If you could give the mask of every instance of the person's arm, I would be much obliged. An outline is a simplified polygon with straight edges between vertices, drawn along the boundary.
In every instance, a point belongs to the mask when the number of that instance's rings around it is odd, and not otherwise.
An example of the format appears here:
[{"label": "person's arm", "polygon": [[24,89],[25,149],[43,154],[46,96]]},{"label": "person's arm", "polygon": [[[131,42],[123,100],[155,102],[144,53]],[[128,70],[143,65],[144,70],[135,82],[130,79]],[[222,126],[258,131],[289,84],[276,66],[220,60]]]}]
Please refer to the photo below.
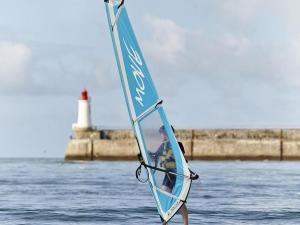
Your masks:
[{"label": "person's arm", "polygon": [[151,153],[151,157],[152,161],[156,162],[155,163],[155,167],[157,167],[159,159],[159,158],[163,153],[163,144],[161,144],[157,151],[155,153]]}]

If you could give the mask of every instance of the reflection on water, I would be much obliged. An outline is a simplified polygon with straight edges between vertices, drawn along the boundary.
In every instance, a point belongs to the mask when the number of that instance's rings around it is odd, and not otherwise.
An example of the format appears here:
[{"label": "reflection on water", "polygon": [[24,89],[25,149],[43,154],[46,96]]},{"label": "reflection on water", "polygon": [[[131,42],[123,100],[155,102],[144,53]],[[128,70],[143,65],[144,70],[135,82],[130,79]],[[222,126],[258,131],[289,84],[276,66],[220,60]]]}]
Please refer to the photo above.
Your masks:
[{"label": "reflection on water", "polygon": [[[138,162],[102,162],[80,163],[65,163],[61,160],[46,160],[0,159],[0,224],[47,225],[82,224],[80,225],[107,224],[115,225],[120,224],[161,224],[148,185],[141,185],[135,178],[135,170],[138,165]],[[300,162],[205,162],[197,161],[191,163],[192,169],[200,174],[201,180],[193,183],[187,205],[190,212],[190,224],[247,224],[251,225],[272,224],[300,224]],[[174,217],[170,224],[181,224],[179,215]]]}]

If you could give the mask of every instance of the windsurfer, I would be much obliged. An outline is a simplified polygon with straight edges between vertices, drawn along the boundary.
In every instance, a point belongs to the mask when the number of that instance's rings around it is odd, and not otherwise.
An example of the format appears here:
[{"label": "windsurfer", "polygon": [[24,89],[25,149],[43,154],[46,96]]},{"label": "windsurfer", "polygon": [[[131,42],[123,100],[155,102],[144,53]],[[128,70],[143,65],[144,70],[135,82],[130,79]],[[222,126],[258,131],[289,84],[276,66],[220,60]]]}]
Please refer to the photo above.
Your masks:
[{"label": "windsurfer", "polygon": [[[156,154],[156,160],[158,155],[159,157],[160,155],[160,166],[164,168],[169,172],[174,173],[176,173],[176,162],[174,156],[172,147],[167,134],[164,126],[160,126],[159,132],[163,138],[163,142],[160,146]],[[176,175],[166,173],[162,184],[162,189],[167,192],[171,193],[173,189],[176,182]],[[188,211],[186,206],[184,202],[183,204],[179,211],[182,216],[183,221],[184,225],[188,225]],[[184,148],[181,142],[179,145],[184,155]],[[173,127],[172,128],[172,129],[175,134],[175,131]]]},{"label": "windsurfer", "polygon": [[[164,141],[158,136],[158,126],[154,128],[155,136],[147,136],[153,135],[152,131],[147,134],[148,128],[143,126],[147,121],[151,121],[151,115],[159,116],[164,125],[168,123],[165,113],[160,100],[141,52],[128,17],[124,4],[124,0],[103,0],[107,3],[114,3],[112,4],[106,4],[106,10],[112,39],[118,64],[119,72],[126,101],[135,134],[140,148],[141,157],[141,164],[136,173],[137,179],[142,182],[149,182],[153,196],[157,204],[158,211],[163,221],[169,221],[177,211],[178,207],[183,204],[182,201],[187,199],[192,180],[182,174],[187,179],[182,179],[177,173],[179,169],[181,173],[187,172],[188,166],[184,160],[180,160],[181,156],[176,145],[176,140],[172,135],[171,139],[166,133],[170,134],[168,129],[160,131]],[[187,212],[184,205],[180,211],[184,218],[184,224],[187,225]],[[146,177],[140,177],[143,165],[146,169]],[[160,141],[161,147],[157,146],[157,141]],[[162,180],[160,178],[164,179],[162,183],[157,183]],[[159,147],[160,153],[156,154]],[[156,110],[152,109],[154,105]]]},{"label": "windsurfer", "polygon": [[162,189],[170,193],[171,193],[176,182],[176,175],[175,175],[171,173],[176,173],[176,162],[174,157],[173,150],[164,126],[161,126],[159,130],[160,135],[162,136],[163,142],[160,146],[156,153],[156,159],[157,161],[159,156],[160,158],[160,166],[167,170],[165,171],[172,172],[170,173],[166,173],[162,183]]}]

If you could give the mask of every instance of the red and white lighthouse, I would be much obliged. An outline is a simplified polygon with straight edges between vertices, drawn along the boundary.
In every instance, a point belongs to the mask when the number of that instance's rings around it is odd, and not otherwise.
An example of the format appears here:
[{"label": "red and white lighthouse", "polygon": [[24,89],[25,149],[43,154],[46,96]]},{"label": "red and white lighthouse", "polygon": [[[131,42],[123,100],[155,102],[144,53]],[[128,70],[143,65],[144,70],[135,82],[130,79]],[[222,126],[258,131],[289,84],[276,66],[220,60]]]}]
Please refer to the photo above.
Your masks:
[{"label": "red and white lighthouse", "polygon": [[86,89],[84,88],[78,101],[78,118],[77,123],[72,125],[73,130],[80,129],[90,129],[92,128],[91,117],[90,98]]}]

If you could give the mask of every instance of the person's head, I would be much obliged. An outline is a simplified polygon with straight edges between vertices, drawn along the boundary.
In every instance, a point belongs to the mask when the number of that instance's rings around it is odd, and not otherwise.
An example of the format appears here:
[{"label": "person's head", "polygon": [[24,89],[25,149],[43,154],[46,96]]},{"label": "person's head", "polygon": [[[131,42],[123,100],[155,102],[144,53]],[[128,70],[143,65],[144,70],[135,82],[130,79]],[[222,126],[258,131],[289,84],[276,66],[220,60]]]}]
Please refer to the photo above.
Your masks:
[{"label": "person's head", "polygon": [[[165,140],[168,136],[167,135],[166,129],[165,131],[165,127],[166,126],[162,125],[159,130],[159,132],[163,137]],[[175,134],[175,130],[173,126],[171,124],[171,128],[174,134]]]},{"label": "person's head", "polygon": [[166,129],[165,131],[165,127],[163,124],[159,129],[160,136],[161,134],[163,138],[166,139],[168,137],[167,134]]}]

